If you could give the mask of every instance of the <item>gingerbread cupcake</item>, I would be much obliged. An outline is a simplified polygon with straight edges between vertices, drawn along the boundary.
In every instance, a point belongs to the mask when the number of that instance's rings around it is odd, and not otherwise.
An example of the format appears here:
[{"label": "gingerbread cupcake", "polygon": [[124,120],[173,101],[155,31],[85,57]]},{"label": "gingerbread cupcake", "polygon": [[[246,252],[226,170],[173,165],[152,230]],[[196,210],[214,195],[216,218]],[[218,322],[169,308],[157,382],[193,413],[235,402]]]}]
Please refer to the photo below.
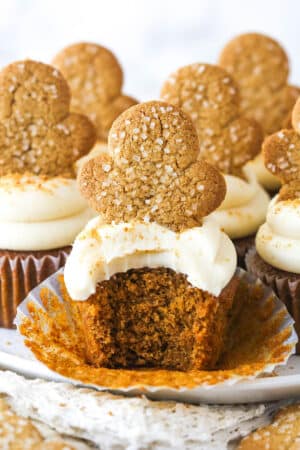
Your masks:
[{"label": "gingerbread cupcake", "polygon": [[212,215],[222,228],[234,241],[239,257],[239,265],[244,266],[244,254],[254,241],[254,236],[260,224],[264,221],[269,199],[268,195],[258,183],[254,173],[246,164],[260,152],[262,140],[262,132],[260,126],[255,120],[246,118],[240,113],[240,99],[237,87],[231,77],[221,67],[205,64],[193,64],[181,68],[171,75],[162,88],[161,97],[167,101],[182,108],[191,118],[197,130],[199,141],[199,157],[204,158],[219,169],[225,176],[227,191],[225,199],[219,207]]},{"label": "gingerbread cupcake", "polygon": [[300,119],[300,98],[294,108],[292,118],[293,129],[285,129],[268,137],[264,142],[263,151],[266,167],[273,174],[280,178],[282,185],[278,195],[273,198],[269,206],[266,221],[259,229],[256,238],[256,248],[249,251],[246,258],[246,262],[248,269],[262,280],[265,284],[270,285],[286,305],[296,322],[296,329],[300,337]]},{"label": "gingerbread cupcake", "polygon": [[[241,98],[241,111],[246,115],[255,119],[262,127],[265,137],[285,127],[289,122],[290,114],[295,103],[300,94],[300,88],[288,84],[289,66],[288,56],[280,44],[268,36],[256,33],[247,33],[236,37],[227,44],[220,55],[219,64],[230,73],[239,87]],[[280,180],[265,169],[261,152],[251,164],[259,181],[268,191],[273,192],[278,190],[280,186]]]},{"label": "gingerbread cupcake", "polygon": [[10,327],[18,304],[32,288],[64,264],[70,245],[75,237],[92,215],[91,210],[80,195],[76,185],[74,166],[75,161],[88,152],[95,142],[95,133],[93,125],[84,115],[69,113],[70,95],[68,85],[58,70],[48,65],[33,61],[27,60],[11,64],[0,72],[0,138],[1,146],[0,173],[0,326]]},{"label": "gingerbread cupcake", "polygon": [[78,167],[88,158],[107,151],[107,141],[108,133],[114,120],[124,111],[131,106],[137,104],[136,100],[122,93],[123,77],[123,71],[117,59],[113,53],[105,47],[92,43],[83,42],[81,43],[76,43],[65,48],[54,57],[53,61],[53,65],[59,69],[69,84],[72,93],[71,104],[71,110],[78,113],[85,114],[94,124],[97,134],[97,142],[89,155],[82,160],[78,160]]},{"label": "gingerbread cupcake", "polygon": [[236,253],[232,242],[208,216],[224,199],[226,188],[224,179],[217,169],[203,160],[198,160],[198,137],[192,123],[182,110],[163,102],[153,101],[132,107],[115,121],[109,135],[109,155],[101,155],[85,163],[79,174],[79,187],[90,204],[102,217],[93,219],[77,237],[64,271],[65,284],[71,298],[70,307],[85,346],[87,360],[96,367],[124,368],[148,367],[187,370],[214,367],[223,348],[231,308],[238,283],[235,273],[236,265]]}]

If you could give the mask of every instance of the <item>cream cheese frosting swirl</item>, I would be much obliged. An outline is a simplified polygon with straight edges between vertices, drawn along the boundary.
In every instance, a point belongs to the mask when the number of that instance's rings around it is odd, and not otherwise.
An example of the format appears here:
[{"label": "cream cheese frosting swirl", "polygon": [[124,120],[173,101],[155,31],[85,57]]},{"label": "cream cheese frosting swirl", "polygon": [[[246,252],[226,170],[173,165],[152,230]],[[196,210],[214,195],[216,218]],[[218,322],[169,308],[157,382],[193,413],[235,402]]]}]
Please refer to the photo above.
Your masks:
[{"label": "cream cheese frosting swirl", "polygon": [[27,174],[29,175],[11,175],[0,178],[0,248],[18,251],[29,251],[53,249],[70,245],[87,222],[94,215],[80,195],[76,184],[76,180],[59,177],[50,178]]},{"label": "cream cheese frosting swirl", "polygon": [[256,176],[258,183],[263,186],[263,187],[269,191],[275,191],[279,189],[281,185],[280,180],[275,176],[268,170],[266,168],[264,162],[262,153],[259,153],[254,160],[250,161],[247,165],[248,166],[252,169]]},{"label": "cream cheese frosting swirl", "polygon": [[278,200],[278,195],[271,200],[268,210],[266,221],[260,228],[256,237],[256,245],[257,251],[261,258],[274,267],[286,271],[300,274],[300,199],[288,200]]},{"label": "cream cheese frosting swirl", "polygon": [[263,188],[257,182],[254,172],[248,167],[244,169],[245,180],[235,176],[229,175],[224,175],[227,189],[226,195],[224,200],[218,209],[211,214],[211,217],[218,222],[222,230],[233,239],[245,237],[254,234],[260,225],[264,222],[270,198]]},{"label": "cream cheese frosting swirl", "polygon": [[176,272],[185,274],[191,285],[209,292],[214,295],[218,295],[231,279],[236,269],[237,259],[235,249],[231,241],[212,220],[205,219],[202,226],[189,229],[180,233],[176,233],[155,223],[147,223],[137,222],[103,225],[100,217],[91,220],[76,239],[70,255],[65,266],[64,277],[67,289],[72,299],[79,301],[84,301],[96,291],[97,284],[104,280],[108,280],[112,275],[132,269],[147,267],[152,268],[164,267],[172,269]]}]

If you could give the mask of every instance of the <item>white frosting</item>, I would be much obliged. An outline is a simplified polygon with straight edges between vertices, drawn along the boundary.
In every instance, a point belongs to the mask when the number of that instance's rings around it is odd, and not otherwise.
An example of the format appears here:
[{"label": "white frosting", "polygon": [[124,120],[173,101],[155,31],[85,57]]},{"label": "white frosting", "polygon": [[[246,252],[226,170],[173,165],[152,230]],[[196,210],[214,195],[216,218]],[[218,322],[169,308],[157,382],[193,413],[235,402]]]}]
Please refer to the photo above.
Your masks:
[{"label": "white frosting", "polygon": [[255,174],[248,167],[245,171],[246,180],[230,175],[225,175],[225,178],[227,190],[225,198],[219,208],[210,215],[218,222],[222,230],[233,239],[245,237],[254,234],[259,226],[264,222],[268,205],[270,199],[268,195],[256,180]]},{"label": "white frosting", "polygon": [[271,200],[268,210],[266,222],[260,228],[257,234],[256,241],[256,247],[259,254],[266,262],[279,269],[300,274],[300,199],[292,200],[278,201],[278,195]]},{"label": "white frosting", "polygon": [[247,165],[248,166],[252,169],[256,176],[257,180],[263,187],[269,191],[275,191],[279,189],[281,184],[279,179],[277,177],[270,173],[271,172],[265,168],[264,162],[262,153],[259,153],[254,160],[250,161]]},{"label": "white frosting", "polygon": [[180,233],[176,233],[155,223],[123,223],[115,225],[103,225],[100,218],[94,218],[89,223],[76,239],[71,253],[66,263],[64,275],[67,289],[72,299],[77,300],[85,300],[96,291],[97,284],[104,280],[108,280],[114,273],[125,272],[132,268],[138,268],[147,267],[152,268],[165,267],[186,275],[188,280],[193,286],[209,292],[214,295],[218,295],[231,279],[236,269],[236,252],[231,241],[211,219],[204,220],[203,226],[190,229]]},{"label": "white frosting", "polygon": [[94,215],[80,195],[77,188],[75,180],[56,177],[49,179],[43,177],[31,175],[9,176],[0,178],[0,248],[19,251],[53,249],[71,244],[75,238],[90,218]]}]

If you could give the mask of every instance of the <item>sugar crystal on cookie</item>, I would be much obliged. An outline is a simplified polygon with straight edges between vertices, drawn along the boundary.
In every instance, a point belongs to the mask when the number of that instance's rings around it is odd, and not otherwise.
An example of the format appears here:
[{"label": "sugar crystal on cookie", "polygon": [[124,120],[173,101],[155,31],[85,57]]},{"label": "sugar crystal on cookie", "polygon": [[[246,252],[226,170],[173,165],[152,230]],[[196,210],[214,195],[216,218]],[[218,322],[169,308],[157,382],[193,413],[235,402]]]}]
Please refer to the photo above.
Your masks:
[{"label": "sugar crystal on cookie", "polygon": [[[110,155],[101,155],[87,162],[79,173],[79,184],[83,194],[94,208],[101,214],[106,222],[127,222],[133,219],[154,221],[176,230],[190,227],[201,224],[201,219],[220,204],[225,194],[225,182],[217,170],[202,160],[197,161],[198,155],[198,141],[197,134],[190,119],[178,108],[163,102],[152,101],[131,108],[123,113],[114,123],[109,136]],[[103,183],[110,185],[104,195]],[[202,189],[196,189],[200,184]],[[164,130],[168,130],[167,136]],[[107,171],[108,166],[112,169]]]},{"label": "sugar crystal on cookie", "polygon": [[17,62],[9,65],[0,72],[0,141],[1,149],[0,176],[10,173],[22,173],[29,172],[38,175],[54,176],[59,175],[74,176],[73,164],[76,160],[88,152],[94,143],[95,139],[95,131],[87,117],[69,112],[70,96],[68,85],[60,73],[54,74],[52,67],[42,63],[27,60],[22,62]]},{"label": "sugar crystal on cookie", "polygon": [[243,167],[249,160],[253,159],[260,150],[262,139],[262,133],[258,124],[253,120],[243,117],[240,113],[240,100],[238,91],[232,78],[221,68],[206,64],[193,64],[181,68],[171,76],[171,84],[168,79],[163,86],[161,93],[163,99],[182,108],[191,118],[196,128],[199,137],[200,155],[219,168],[223,173],[243,176]]}]

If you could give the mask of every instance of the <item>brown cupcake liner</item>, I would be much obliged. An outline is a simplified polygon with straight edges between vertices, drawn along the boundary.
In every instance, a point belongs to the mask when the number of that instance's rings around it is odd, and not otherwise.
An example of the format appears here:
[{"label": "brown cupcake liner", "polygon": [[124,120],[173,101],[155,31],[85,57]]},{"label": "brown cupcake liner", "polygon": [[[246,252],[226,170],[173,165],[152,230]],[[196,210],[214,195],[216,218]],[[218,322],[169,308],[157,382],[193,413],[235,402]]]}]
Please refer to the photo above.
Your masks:
[{"label": "brown cupcake liner", "polygon": [[0,251],[0,327],[10,328],[14,328],[13,322],[16,314],[17,307],[21,303],[31,290],[55,272],[65,264],[67,256],[70,251],[71,247],[64,247],[60,249],[40,252],[31,252]]},{"label": "brown cupcake liner", "polygon": [[[293,318],[295,322],[294,326],[299,338],[300,338],[300,276],[299,278],[294,275],[272,267],[272,269],[268,272],[263,271],[255,261],[257,258],[261,258],[254,247],[248,251],[245,259],[247,270],[259,278],[262,282],[273,290],[282,302],[286,305],[287,309]],[[298,342],[295,353],[300,354],[300,342]],[[268,264],[264,260],[264,264]]]},{"label": "brown cupcake liner", "polygon": [[245,261],[245,257],[249,249],[253,247],[255,240],[255,235],[251,235],[246,237],[237,239],[233,239],[233,243],[235,247],[237,253],[238,261],[238,266],[244,269],[246,268]]}]

